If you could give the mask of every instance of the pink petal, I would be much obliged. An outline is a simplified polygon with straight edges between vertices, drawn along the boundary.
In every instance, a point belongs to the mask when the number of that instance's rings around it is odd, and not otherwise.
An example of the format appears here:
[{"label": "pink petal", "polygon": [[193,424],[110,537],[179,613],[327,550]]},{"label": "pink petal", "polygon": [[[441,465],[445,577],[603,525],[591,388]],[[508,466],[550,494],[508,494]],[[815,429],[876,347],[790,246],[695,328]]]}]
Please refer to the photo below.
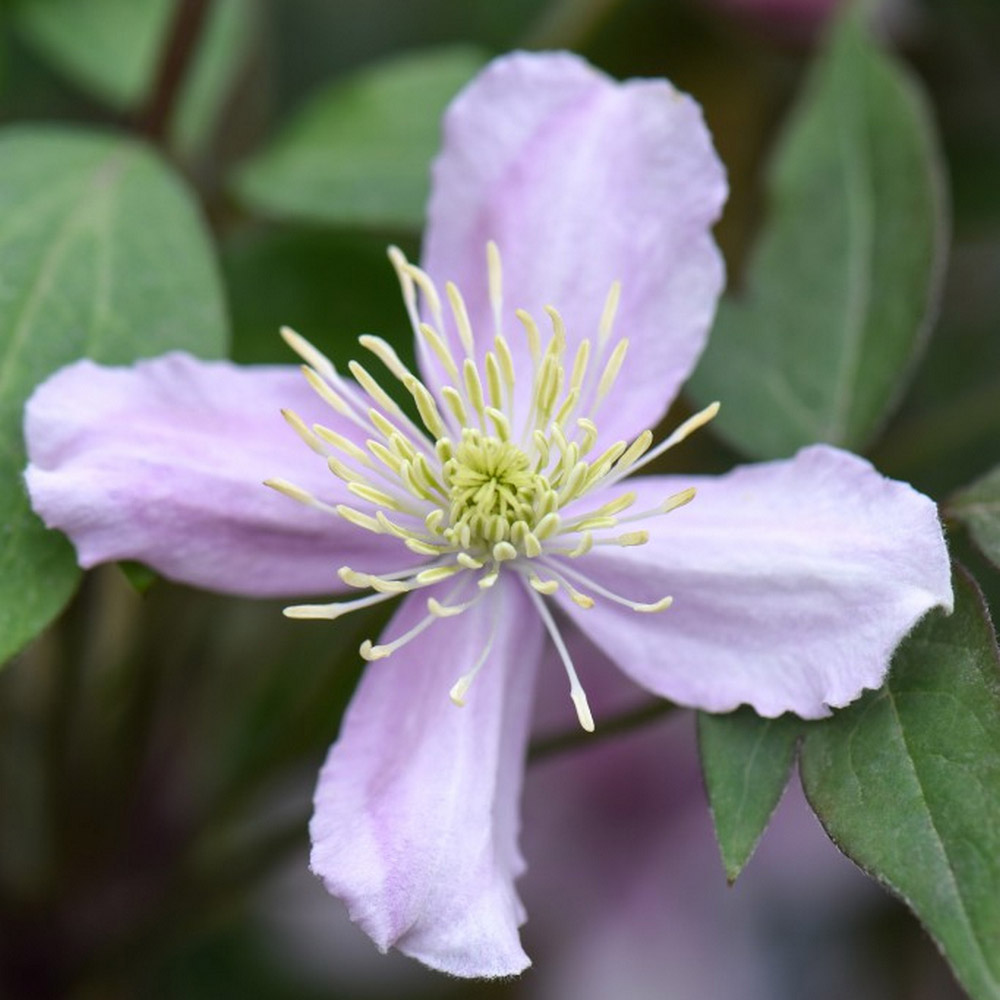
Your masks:
[{"label": "pink petal", "polygon": [[465,296],[481,344],[493,341],[485,264],[485,242],[496,240],[503,256],[505,301],[504,322],[523,388],[529,387],[530,361],[513,309],[527,308],[542,325],[545,305],[557,306],[567,323],[570,355],[583,337],[595,338],[605,298],[614,279],[623,282],[616,332],[631,341],[621,379],[631,387],[597,421],[604,437],[628,437],[657,422],[702,351],[723,281],[723,264],[710,232],[727,194],[725,178],[697,104],[664,81],[634,80],[620,85],[572,54],[516,54],[493,61],[452,104],[444,119],[444,145],[434,169],[423,263],[437,281],[454,280]]},{"label": "pink petal", "polygon": [[881,684],[896,645],[929,608],[953,606],[948,555],[934,503],[905,484],[883,478],[867,461],[830,447],[816,446],[801,451],[793,459],[739,468],[722,477],[638,477],[627,484],[638,492],[635,511],[647,510],[670,494],[690,485],[699,490],[692,503],[661,517],[628,526],[649,528],[652,541],[636,548],[601,548],[576,561],[579,569],[610,590],[646,603],[671,593],[674,606],[658,614],[636,613],[601,599],[589,612],[564,602],[575,622],[638,683],[679,703],[712,711],[728,711],[745,702],[765,717],[791,711],[807,718],[819,717]]},{"label": "pink petal", "polygon": [[350,498],[342,484],[282,420],[281,407],[297,409],[307,422],[320,421],[346,434],[351,427],[317,399],[298,371],[291,366],[242,368],[227,362],[203,362],[178,352],[128,368],[107,368],[85,360],[63,368],[38,387],[27,404],[25,431],[30,464],[25,475],[33,506],[48,526],[69,534],[83,567],[121,558],[141,561],[169,578],[220,591],[255,596],[311,594],[343,589],[336,572],[344,563],[381,571],[406,559],[397,542],[366,533],[329,514],[306,508],[262,485],[265,478],[284,477],[334,503]]},{"label": "pink petal", "polygon": [[[345,900],[351,915],[383,951],[392,946],[436,969],[467,978],[514,975],[530,964],[517,939],[524,912],[512,883],[525,867],[517,846],[519,798],[535,672],[542,651],[542,627],[517,583],[503,577],[485,599],[459,617],[439,621],[386,660],[372,663],[365,673],[319,779],[312,825],[312,867],[331,893]],[[451,703],[448,690],[482,653],[494,621],[497,625],[494,647],[460,709]],[[426,594],[408,596],[389,628],[390,635],[400,635],[426,615]]]}]

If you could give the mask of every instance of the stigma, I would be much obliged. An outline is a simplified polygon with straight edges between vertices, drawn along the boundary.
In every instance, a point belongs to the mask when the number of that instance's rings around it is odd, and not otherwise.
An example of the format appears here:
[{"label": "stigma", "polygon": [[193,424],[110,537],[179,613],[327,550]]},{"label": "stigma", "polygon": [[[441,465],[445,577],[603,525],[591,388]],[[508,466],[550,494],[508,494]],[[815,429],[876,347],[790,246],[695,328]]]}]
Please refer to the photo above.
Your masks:
[{"label": "stigma", "polygon": [[[307,425],[294,411],[283,411],[284,418],[358,502],[332,504],[285,480],[271,479],[265,484],[306,505],[325,510],[364,531],[397,537],[404,557],[398,571],[376,574],[344,565],[338,572],[344,584],[372,592],[355,600],[287,607],[284,614],[292,618],[329,619],[412,591],[444,584],[427,601],[427,615],[405,634],[385,644],[362,643],[360,654],[369,661],[387,658],[438,620],[459,615],[490,597],[501,574],[514,574],[524,586],[563,662],[580,723],[590,731],[594,721],[564,641],[544,599],[561,591],[581,609],[606,600],[644,614],[667,610],[673,597],[643,604],[604,588],[584,572],[586,554],[596,546],[646,544],[648,530],[628,530],[628,524],[666,514],[694,499],[693,488],[666,497],[652,510],[632,511],[637,496],[619,483],[716,416],[717,402],[691,417],[654,448],[652,430],[598,448],[600,411],[617,388],[629,341],[612,335],[621,285],[612,283],[595,334],[569,351],[562,315],[549,305],[542,325],[525,310],[516,311],[525,363],[517,367],[503,319],[502,265],[498,247],[487,244],[486,261],[493,328],[485,343],[473,328],[460,289],[448,282],[443,297],[430,277],[395,248],[389,250],[415,337],[442,376],[436,393],[413,373],[384,339],[365,335],[358,341],[412,400],[411,417],[364,365],[351,361],[348,380],[311,343],[286,327],[281,335],[303,361],[303,375],[322,400],[361,432],[349,438],[321,424]],[[499,609],[481,655],[449,692],[460,706],[492,649]]]}]

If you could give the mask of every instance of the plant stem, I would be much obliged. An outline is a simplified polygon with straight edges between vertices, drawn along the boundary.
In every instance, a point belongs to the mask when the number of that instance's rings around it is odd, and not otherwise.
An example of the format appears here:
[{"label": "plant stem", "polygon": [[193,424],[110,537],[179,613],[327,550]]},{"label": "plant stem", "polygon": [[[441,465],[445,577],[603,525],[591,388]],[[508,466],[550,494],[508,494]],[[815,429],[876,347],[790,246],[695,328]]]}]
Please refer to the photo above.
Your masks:
[{"label": "plant stem", "polygon": [[137,127],[140,132],[158,145],[163,146],[187,72],[197,47],[197,43],[206,22],[211,0],[178,0],[169,31],[162,51],[153,86],[148,101],[138,117]]}]

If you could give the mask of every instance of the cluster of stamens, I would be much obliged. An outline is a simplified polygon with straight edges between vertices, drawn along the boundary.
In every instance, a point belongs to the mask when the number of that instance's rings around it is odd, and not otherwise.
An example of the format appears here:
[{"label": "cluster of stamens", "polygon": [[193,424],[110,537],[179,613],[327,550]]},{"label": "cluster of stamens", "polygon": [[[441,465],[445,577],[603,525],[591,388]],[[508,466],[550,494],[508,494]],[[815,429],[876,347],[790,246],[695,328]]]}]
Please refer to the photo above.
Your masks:
[{"label": "cluster of stamens", "polygon": [[[612,284],[594,341],[583,339],[570,360],[563,321],[555,308],[547,307],[550,330],[546,343],[532,315],[517,311],[532,363],[530,386],[518,385],[510,345],[503,331],[501,263],[496,245],[488,244],[487,259],[494,330],[492,348],[480,357],[464,300],[454,284],[446,285],[447,313],[433,281],[394,247],[390,250],[411,324],[431,364],[437,364],[443,384],[437,397],[405,366],[388,342],[369,335],[358,339],[411,395],[419,420],[412,419],[363,365],[349,364],[352,381],[340,375],[329,360],[293,330],[282,329],[283,338],[302,357],[305,377],[325,402],[364,433],[365,447],[323,425],[308,426],[295,412],[283,411],[286,420],[362,504],[331,504],[285,480],[268,480],[267,485],[311,507],[326,510],[369,532],[395,536],[417,558],[395,572],[374,574],[343,566],[338,573],[344,584],[374,591],[356,600],[286,608],[289,617],[329,619],[410,591],[453,581],[442,597],[427,600],[427,615],[404,635],[380,646],[366,641],[359,652],[368,661],[388,657],[439,619],[462,614],[488,595],[504,570],[519,574],[566,667],[572,698],[584,729],[593,730],[591,712],[562,637],[543,598],[562,589],[578,607],[592,608],[596,596],[644,613],[669,608],[671,596],[647,605],[609,591],[577,568],[577,560],[597,545],[641,546],[649,539],[646,529],[619,531],[621,526],[671,511],[694,498],[693,488],[668,496],[653,509],[627,513],[637,499],[634,492],[608,493],[614,486],[714,417],[718,403],[692,416],[654,449],[650,430],[594,453],[599,437],[595,416],[619,376],[629,343],[623,338],[611,343],[620,287]],[[453,686],[450,697],[459,705],[492,650],[496,617],[477,662]],[[463,355],[458,359],[445,333],[452,328]],[[587,495],[599,492],[602,503],[587,505]],[[423,300],[426,322],[418,309],[418,294]]]}]

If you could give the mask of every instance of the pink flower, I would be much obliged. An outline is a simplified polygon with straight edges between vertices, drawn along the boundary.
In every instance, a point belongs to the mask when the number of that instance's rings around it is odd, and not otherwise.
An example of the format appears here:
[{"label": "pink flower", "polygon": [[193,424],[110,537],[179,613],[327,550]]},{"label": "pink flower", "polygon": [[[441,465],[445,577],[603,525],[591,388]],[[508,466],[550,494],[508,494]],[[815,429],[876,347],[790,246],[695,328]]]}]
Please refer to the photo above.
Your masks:
[{"label": "pink flower", "polygon": [[[613,82],[571,55],[517,55],[495,61],[456,99],[446,116],[421,270],[392,253],[418,344],[422,383],[375,337],[361,341],[412,394],[421,422],[412,421],[360,365],[347,380],[302,337],[285,335],[307,363],[308,384],[292,369],[239,367],[173,355],[125,369],[104,369],[84,361],[60,371],[36,391],[27,408],[28,486],[37,512],[74,539],[82,566],[119,558],[140,559],[169,577],[242,595],[326,594],[342,583],[373,589],[353,602],[289,607],[292,617],[326,618],[406,593],[384,636],[361,651],[371,661],[322,772],[315,799],[312,867],[376,943],[460,976],[504,976],[528,966],[517,931],[525,916],[513,883],[524,867],[518,847],[518,805],[536,670],[547,648],[559,653],[581,724],[593,726],[584,686],[588,664],[571,661],[554,610],[648,690],[686,705],[722,712],[745,702],[769,717],[788,710],[816,718],[881,682],[897,642],[930,607],[952,604],[947,555],[934,504],[908,486],[884,479],[864,460],[822,445],[787,460],[738,469],[720,478],[647,476],[619,482],[714,415],[711,406],[655,447],[650,433],[703,348],[724,276],[710,231],[726,195],[724,175],[696,104],[663,81]],[[305,446],[274,418],[280,406]]]}]

